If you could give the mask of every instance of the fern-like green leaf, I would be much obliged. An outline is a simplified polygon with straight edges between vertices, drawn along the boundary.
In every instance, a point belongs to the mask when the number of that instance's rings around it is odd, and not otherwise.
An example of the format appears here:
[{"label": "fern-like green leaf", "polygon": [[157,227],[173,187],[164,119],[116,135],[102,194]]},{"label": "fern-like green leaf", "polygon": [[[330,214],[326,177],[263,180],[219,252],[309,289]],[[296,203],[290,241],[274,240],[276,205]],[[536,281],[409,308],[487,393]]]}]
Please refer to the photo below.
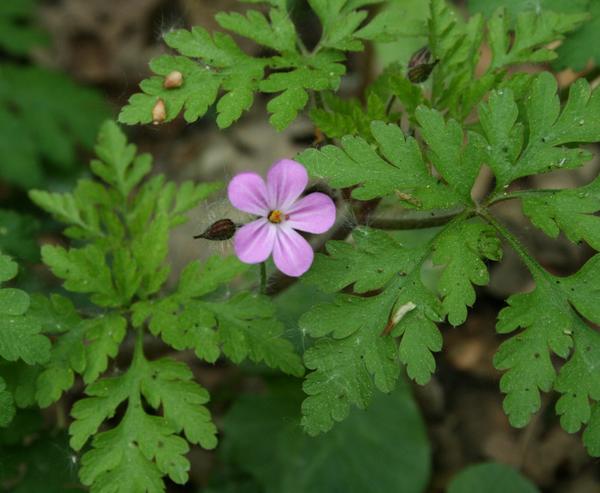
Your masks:
[{"label": "fern-like green leaf", "polygon": [[[22,360],[28,364],[43,363],[49,358],[50,342],[41,332],[41,325],[28,311],[30,304],[30,297],[26,292],[15,288],[0,288],[0,357],[10,361]],[[4,254],[0,253],[0,282],[5,282],[15,277],[18,270],[17,264]]]},{"label": "fern-like green leaf", "polygon": [[432,176],[426,166],[418,144],[414,138],[404,136],[403,132],[395,125],[387,125],[381,122],[372,122],[371,131],[380,151],[376,152],[368,142],[359,137],[346,137],[342,139],[341,147],[325,146],[320,150],[310,149],[300,154],[298,158],[313,176],[325,179],[334,187],[348,187],[359,185],[351,191],[353,197],[360,200],[366,200],[395,193],[409,205],[420,208],[451,208],[462,200],[454,191]]},{"label": "fern-like green leaf", "polygon": [[[487,150],[489,162],[497,178],[497,190],[501,189],[517,178],[558,169],[567,169],[581,166],[592,156],[582,149],[566,147],[565,144],[584,142],[594,142],[600,139],[600,128],[592,115],[597,112],[600,104],[600,92],[596,91],[592,93],[587,82],[583,78],[573,84],[562,112],[557,94],[557,82],[550,73],[542,73],[534,79],[524,105],[525,115],[519,115],[512,91],[503,89],[493,92],[488,103],[481,106],[480,111],[481,121],[489,143]],[[523,150],[523,125],[517,121],[518,116],[526,117],[528,124],[527,143]]]}]

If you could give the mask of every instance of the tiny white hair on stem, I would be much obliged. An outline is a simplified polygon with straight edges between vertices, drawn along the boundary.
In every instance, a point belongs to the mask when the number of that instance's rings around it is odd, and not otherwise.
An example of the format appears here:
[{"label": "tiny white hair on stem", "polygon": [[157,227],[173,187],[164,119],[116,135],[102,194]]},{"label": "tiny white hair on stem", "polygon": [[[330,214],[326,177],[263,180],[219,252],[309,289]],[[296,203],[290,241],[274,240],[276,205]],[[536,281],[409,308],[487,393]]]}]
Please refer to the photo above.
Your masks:
[{"label": "tiny white hair on stem", "polygon": [[[186,25],[186,21],[184,16],[173,13],[166,14],[160,11],[160,21],[159,25],[154,27],[154,37],[157,42],[161,43],[166,35],[175,30],[184,28]],[[169,17],[167,20],[167,16]]]}]

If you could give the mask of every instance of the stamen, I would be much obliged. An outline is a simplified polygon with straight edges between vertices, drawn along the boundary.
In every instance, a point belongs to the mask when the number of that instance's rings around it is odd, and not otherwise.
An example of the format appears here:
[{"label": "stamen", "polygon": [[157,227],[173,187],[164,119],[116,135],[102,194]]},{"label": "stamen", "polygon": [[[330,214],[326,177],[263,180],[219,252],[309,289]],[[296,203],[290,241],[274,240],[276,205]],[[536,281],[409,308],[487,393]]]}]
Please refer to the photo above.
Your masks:
[{"label": "stamen", "polygon": [[268,220],[272,223],[276,224],[281,223],[284,219],[284,214],[279,210],[273,210],[269,213],[268,218]]}]

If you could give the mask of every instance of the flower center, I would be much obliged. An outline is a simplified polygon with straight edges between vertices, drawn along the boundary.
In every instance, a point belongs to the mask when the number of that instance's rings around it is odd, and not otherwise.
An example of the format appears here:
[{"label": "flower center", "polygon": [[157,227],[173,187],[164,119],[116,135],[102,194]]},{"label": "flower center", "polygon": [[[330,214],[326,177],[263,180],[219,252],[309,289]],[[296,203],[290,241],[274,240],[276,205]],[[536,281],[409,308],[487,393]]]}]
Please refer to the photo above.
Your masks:
[{"label": "flower center", "polygon": [[282,222],[283,220],[287,218],[288,217],[284,215],[282,211],[278,210],[273,210],[269,212],[268,219],[271,223],[277,224]]}]

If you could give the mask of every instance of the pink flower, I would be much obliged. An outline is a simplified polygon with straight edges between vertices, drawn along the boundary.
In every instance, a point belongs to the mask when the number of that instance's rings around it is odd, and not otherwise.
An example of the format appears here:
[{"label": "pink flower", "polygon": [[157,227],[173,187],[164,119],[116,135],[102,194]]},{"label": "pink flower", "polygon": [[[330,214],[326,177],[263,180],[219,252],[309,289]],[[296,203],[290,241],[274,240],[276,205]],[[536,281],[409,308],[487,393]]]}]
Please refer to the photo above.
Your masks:
[{"label": "pink flower", "polygon": [[228,185],[228,197],[233,206],[240,210],[261,217],[238,229],[235,235],[234,243],[235,252],[241,261],[250,264],[263,262],[272,254],[276,267],[287,275],[297,277],[306,272],[312,263],[314,255],[310,245],[296,230],[312,233],[324,233],[335,223],[336,209],[332,199],[323,193],[312,193],[299,199],[308,182],[308,174],[302,165],[292,160],[284,159],[275,163],[268,172],[266,186],[264,181],[258,174],[249,172],[236,175]]}]

